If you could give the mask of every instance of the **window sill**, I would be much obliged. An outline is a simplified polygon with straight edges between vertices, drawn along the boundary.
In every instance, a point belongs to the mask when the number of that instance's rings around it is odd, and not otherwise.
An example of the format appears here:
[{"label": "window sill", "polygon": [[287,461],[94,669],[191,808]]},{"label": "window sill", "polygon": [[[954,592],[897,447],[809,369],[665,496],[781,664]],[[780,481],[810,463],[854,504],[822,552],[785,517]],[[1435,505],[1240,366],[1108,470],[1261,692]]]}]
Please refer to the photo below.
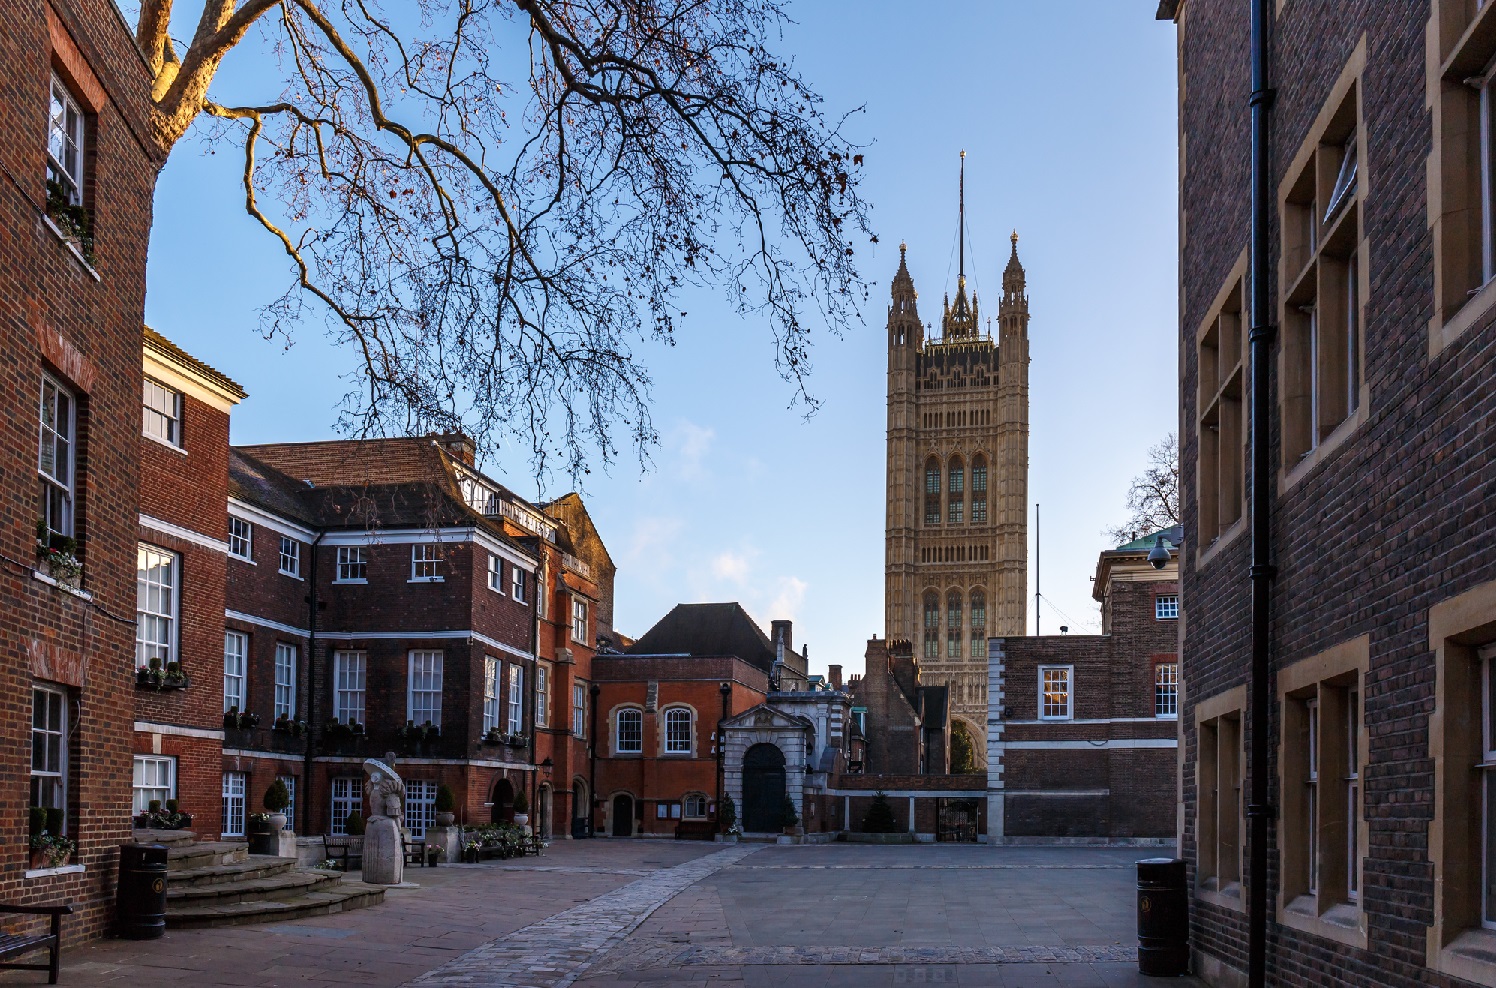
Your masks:
[{"label": "window sill", "polygon": [[142,433],[142,438],[150,441],[171,451],[183,456],[189,456],[188,452],[183,447],[157,436],[147,433]]},{"label": "window sill", "polygon": [[1470,929],[1462,932],[1448,945],[1437,952],[1431,960],[1431,966],[1439,972],[1480,985],[1496,987],[1496,931],[1481,929]]},{"label": "window sill", "polygon": [[292,573],[281,569],[277,571],[279,575],[283,575],[298,581],[304,582],[304,578],[295,573]]},{"label": "window sill", "polygon": [[331,582],[335,585],[367,585],[369,581],[365,578],[360,579],[336,579]]},{"label": "window sill", "polygon": [[1357,904],[1344,902],[1331,904],[1323,913],[1319,913],[1319,903],[1316,895],[1306,894],[1297,897],[1279,910],[1279,920],[1284,926],[1343,944],[1368,949],[1368,940],[1364,917]]},{"label": "window sill", "polygon": [[1452,345],[1474,326],[1485,321],[1496,308],[1496,277],[1487,282],[1451,316],[1443,322],[1439,322],[1437,314],[1429,324],[1428,339],[1428,351],[1430,359],[1436,358],[1447,348]]},{"label": "window sill", "polygon": [[1278,492],[1281,496],[1330,458],[1347,439],[1368,422],[1369,388],[1363,383],[1357,409],[1345,419],[1314,449],[1301,457],[1289,470],[1280,469],[1278,477]]},{"label": "window sill", "polygon": [[92,602],[93,598],[91,594],[79,588],[73,587],[37,570],[33,570],[32,574],[34,579],[53,586],[62,591],[87,602]]},{"label": "window sill", "polygon": [[440,583],[445,582],[445,577],[414,577],[406,581],[409,584]]},{"label": "window sill", "polygon": [[228,558],[241,563],[253,566],[257,565],[250,556],[242,556],[231,552],[227,554]]},{"label": "window sill", "polygon": [[25,871],[23,877],[28,880],[74,874],[83,874],[87,868],[81,864],[71,864],[53,868],[34,869]]},{"label": "window sill", "polygon": [[50,217],[43,213],[41,218],[45,224],[57,238],[62,245],[73,255],[76,260],[96,282],[101,282],[101,277],[92,265],[86,259],[77,247],[55,223]]},{"label": "window sill", "polygon": [[1200,901],[1225,909],[1241,912],[1245,912],[1245,907],[1241,883],[1237,882],[1228,883],[1224,888],[1218,889],[1210,885],[1217,880],[1212,877],[1205,880],[1196,890],[1196,898]]},{"label": "window sill", "polygon": [[1248,528],[1248,520],[1245,510],[1242,515],[1224,532],[1208,545],[1196,551],[1195,565],[1197,570],[1201,569],[1220,553]]}]

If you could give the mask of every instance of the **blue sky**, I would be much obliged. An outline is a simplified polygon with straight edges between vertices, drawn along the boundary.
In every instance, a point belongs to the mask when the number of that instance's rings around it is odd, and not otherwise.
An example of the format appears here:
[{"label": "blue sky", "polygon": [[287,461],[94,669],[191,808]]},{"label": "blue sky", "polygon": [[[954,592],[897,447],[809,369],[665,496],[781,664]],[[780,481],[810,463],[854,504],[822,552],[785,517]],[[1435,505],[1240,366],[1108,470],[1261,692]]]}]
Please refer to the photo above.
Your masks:
[{"label": "blue sky", "polygon": [[[885,434],[885,310],[899,242],[906,241],[924,320],[938,322],[940,297],[955,286],[957,152],[967,150],[968,277],[994,310],[1011,229],[1017,229],[1032,302],[1030,500],[1042,505],[1043,630],[1100,631],[1089,582],[1106,526],[1122,521],[1127,483],[1143,467],[1146,449],[1177,426],[1177,249],[1174,30],[1153,20],[1154,0],[1091,0],[1062,4],[993,0],[978,3],[797,1],[781,46],[833,108],[867,107],[849,129],[867,147],[865,187],[881,243],[862,259],[864,273],[875,282],[861,325],[839,339],[820,335],[811,387],[825,405],[810,421],[789,405],[793,391],[774,374],[768,329],[709,299],[694,299],[675,348],[640,347],[655,379],[655,421],[662,439],[648,471],[626,456],[610,475],[588,478],[588,505],[619,567],[615,621],[621,631],[638,636],[678,601],[740,600],[760,622],[791,616],[817,670],[833,662],[860,671],[865,639],[882,631]],[[146,306],[150,325],[243,383],[250,394],[232,419],[235,443],[329,439],[350,360],[323,340],[321,321],[309,321],[289,348],[258,334],[258,309],[281,293],[289,277],[284,255],[243,213],[236,154],[188,140],[176,147],[158,186]],[[214,92],[274,94],[256,75],[268,58],[253,36],[226,61]],[[488,471],[525,496],[537,494],[521,447],[485,463]]]}]

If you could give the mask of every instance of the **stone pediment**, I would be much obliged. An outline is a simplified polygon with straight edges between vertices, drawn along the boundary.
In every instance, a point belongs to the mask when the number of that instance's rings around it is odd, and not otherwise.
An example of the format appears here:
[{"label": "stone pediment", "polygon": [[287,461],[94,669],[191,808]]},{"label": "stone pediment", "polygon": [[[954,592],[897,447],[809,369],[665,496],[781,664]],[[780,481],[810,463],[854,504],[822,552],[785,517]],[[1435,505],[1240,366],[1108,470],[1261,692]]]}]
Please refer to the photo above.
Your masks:
[{"label": "stone pediment", "polygon": [[814,726],[808,719],[783,712],[770,705],[761,703],[724,721],[724,729],[771,729],[805,730],[810,729]]}]

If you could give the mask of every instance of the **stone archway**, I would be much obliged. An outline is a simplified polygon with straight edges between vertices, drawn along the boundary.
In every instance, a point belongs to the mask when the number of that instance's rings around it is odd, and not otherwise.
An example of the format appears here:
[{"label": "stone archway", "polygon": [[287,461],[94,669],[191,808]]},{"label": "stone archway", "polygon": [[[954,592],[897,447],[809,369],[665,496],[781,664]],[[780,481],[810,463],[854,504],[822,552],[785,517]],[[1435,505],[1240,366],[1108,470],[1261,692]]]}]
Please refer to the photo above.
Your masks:
[{"label": "stone archway", "polygon": [[785,760],[783,752],[776,744],[758,743],[748,748],[743,761],[743,829],[748,832],[769,833],[781,831],[783,825],[785,800],[787,795]]},{"label": "stone archway", "polygon": [[571,837],[576,838],[585,838],[591,836],[589,826],[592,810],[586,784],[578,778],[573,784],[571,792],[572,801],[571,820]]},{"label": "stone archway", "polygon": [[496,780],[490,795],[491,805],[491,823],[512,823],[514,815],[514,788],[508,779],[502,777]]},{"label": "stone archway", "polygon": [[613,797],[610,834],[614,837],[628,837],[633,835],[633,830],[635,811],[633,797],[627,793],[619,793]]}]

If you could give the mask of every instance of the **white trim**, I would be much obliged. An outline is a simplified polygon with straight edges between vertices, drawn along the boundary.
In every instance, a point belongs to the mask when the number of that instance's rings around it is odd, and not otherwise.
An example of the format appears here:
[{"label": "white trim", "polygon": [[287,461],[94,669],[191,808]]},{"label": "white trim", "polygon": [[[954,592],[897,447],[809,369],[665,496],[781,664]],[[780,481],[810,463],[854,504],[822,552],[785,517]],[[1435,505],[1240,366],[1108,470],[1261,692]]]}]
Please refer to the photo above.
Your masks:
[{"label": "white trim", "polygon": [[154,344],[147,342],[143,348],[143,368],[149,376],[157,378],[162,384],[170,385],[225,414],[230,414],[233,408],[242,399],[210,379],[155,348]]},{"label": "white trim", "polygon": [[[989,790],[956,790],[932,789],[930,790],[883,790],[884,796],[898,798],[985,798]],[[874,790],[826,788],[820,791],[823,795],[856,797],[873,797],[878,793]],[[401,762],[407,760],[402,758]]]},{"label": "white trim", "polygon": [[358,578],[356,579],[335,579],[330,582],[334,585],[367,585],[370,581],[366,578]]},{"label": "white trim", "polygon": [[310,529],[271,513],[254,505],[230,496],[228,503],[228,513],[267,528],[280,534],[307,542],[313,541],[318,533]]},{"label": "white trim", "polygon": [[205,729],[185,727],[169,724],[144,721],[135,721],[133,728],[134,732],[217,740],[224,740],[225,734],[222,729]]},{"label": "white trim", "polygon": [[[1040,721],[1072,723],[1075,706],[1075,669],[1073,664],[1045,664],[1037,666],[1037,710]],[[1065,714],[1047,715],[1043,712],[1046,704],[1045,673],[1051,671],[1065,671]]]},{"label": "white trim", "polygon": [[[505,652],[518,658],[534,661],[535,655],[466,628],[454,630],[430,631],[415,630],[407,631],[319,631],[318,638],[330,641],[385,641],[400,640],[425,641],[451,641],[470,640]],[[310,637],[309,630],[300,628],[226,608],[225,614],[226,618],[253,624],[306,638]]]},{"label": "white trim", "polygon": [[1116,750],[1166,748],[1174,749],[1178,747],[1177,738],[1138,738],[1136,739],[1109,739],[1094,741],[1068,739],[1064,740],[1032,741],[1007,741],[993,742],[998,750],[1082,750],[1086,749],[1107,750]]},{"label": "white trim", "polygon": [[139,526],[144,528],[225,554],[230,556],[229,543],[142,513],[139,517]]},{"label": "white trim", "polygon": [[407,584],[421,584],[444,583],[445,579],[442,575],[428,577],[414,577],[407,580]]},{"label": "white trim", "polygon": [[415,529],[383,530],[360,529],[326,532],[321,544],[326,546],[353,545],[395,545],[425,543],[462,543],[471,542],[491,553],[530,570],[537,566],[539,561],[500,541],[484,530],[470,526]]},{"label": "white trim", "polygon": [[91,602],[93,598],[90,593],[79,588],[73,587],[61,582],[35,568],[32,572],[33,579],[43,582],[83,600]]}]

